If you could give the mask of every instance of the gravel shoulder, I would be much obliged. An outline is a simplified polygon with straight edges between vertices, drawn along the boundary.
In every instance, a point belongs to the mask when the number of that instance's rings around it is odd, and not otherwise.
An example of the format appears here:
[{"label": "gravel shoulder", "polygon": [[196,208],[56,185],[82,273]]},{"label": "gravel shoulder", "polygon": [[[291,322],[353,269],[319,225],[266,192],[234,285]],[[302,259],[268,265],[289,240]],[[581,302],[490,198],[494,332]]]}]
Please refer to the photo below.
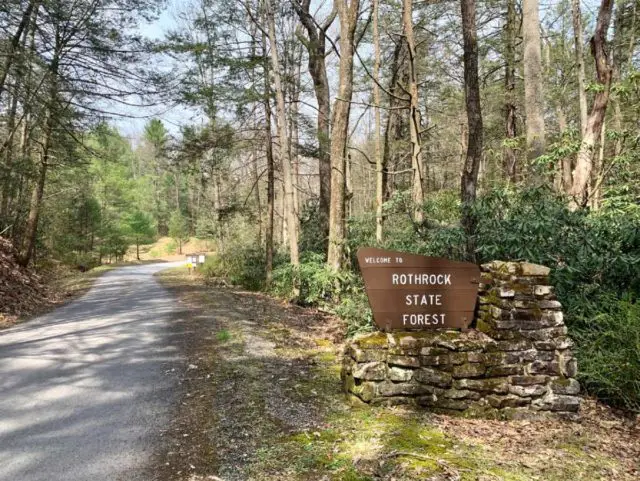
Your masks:
[{"label": "gravel shoulder", "polygon": [[182,331],[183,349],[189,367],[181,381],[181,397],[164,437],[164,450],[158,454],[154,478],[161,481],[236,480],[284,481],[321,480],[367,481],[380,480],[610,480],[636,480],[640,475],[640,428],[637,422],[587,399],[578,422],[556,421],[498,421],[459,419],[402,408],[365,408],[348,405],[341,392],[339,374],[344,327],[339,320],[316,311],[289,305],[267,296],[224,287],[207,286],[199,275],[191,276],[182,268],[159,273],[162,284],[177,298],[183,314],[175,326]]}]

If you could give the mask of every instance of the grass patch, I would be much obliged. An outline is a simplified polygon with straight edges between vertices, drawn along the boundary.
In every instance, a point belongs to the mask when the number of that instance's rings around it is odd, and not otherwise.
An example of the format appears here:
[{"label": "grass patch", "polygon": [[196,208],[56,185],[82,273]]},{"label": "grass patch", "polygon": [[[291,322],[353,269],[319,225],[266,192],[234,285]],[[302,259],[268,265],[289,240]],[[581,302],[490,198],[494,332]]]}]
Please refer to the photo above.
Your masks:
[{"label": "grass patch", "polygon": [[231,335],[229,331],[225,329],[221,329],[216,333],[216,337],[217,341],[225,343],[231,339]]}]

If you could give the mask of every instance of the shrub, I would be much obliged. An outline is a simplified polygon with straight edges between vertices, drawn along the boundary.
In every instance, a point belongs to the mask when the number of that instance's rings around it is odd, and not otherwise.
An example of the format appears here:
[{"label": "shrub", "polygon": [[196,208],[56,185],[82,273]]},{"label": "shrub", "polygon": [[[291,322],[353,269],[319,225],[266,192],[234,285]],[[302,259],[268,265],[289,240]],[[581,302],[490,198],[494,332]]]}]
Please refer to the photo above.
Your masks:
[{"label": "shrub", "polygon": [[579,364],[579,378],[586,390],[596,395],[601,399],[613,405],[640,412],[640,305],[628,297],[620,299],[613,293],[605,293],[593,298],[589,306],[584,306],[581,311],[573,314],[571,334],[576,342],[576,353]]},{"label": "shrub", "polygon": [[202,269],[203,275],[207,278],[221,277],[227,279],[233,284],[242,286],[250,290],[259,290],[264,288],[265,278],[265,255],[262,249],[256,246],[240,246],[234,249],[229,249],[225,252],[210,256],[208,256]]},{"label": "shrub", "polygon": [[345,270],[337,272],[327,266],[321,254],[306,254],[297,268],[289,264],[283,264],[274,269],[272,285],[270,291],[277,296],[289,299],[296,297],[296,285],[299,292],[296,300],[303,305],[320,307],[334,313],[347,322],[347,329],[350,334],[372,329],[372,318],[360,276],[353,272]]}]

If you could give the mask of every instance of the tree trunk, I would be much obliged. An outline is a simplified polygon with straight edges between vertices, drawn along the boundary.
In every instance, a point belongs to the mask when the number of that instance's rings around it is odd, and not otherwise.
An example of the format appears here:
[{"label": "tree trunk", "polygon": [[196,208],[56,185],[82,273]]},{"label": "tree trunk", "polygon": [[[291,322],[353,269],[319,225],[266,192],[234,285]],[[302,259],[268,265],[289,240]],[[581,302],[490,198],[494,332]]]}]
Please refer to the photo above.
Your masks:
[{"label": "tree trunk", "polygon": [[480,93],[478,73],[478,51],[476,21],[476,0],[461,0],[461,7],[464,53],[463,57],[464,63],[465,95],[468,126],[468,132],[467,151],[462,175],[461,190],[461,198],[463,209],[462,224],[467,240],[467,248],[466,255],[469,260],[475,261],[475,235],[476,221],[471,209],[472,205],[476,198],[477,183],[478,173],[482,157],[483,135],[483,124],[480,101]]},{"label": "tree trunk", "polygon": [[344,259],[345,227],[345,189],[346,153],[350,108],[353,90],[353,69],[354,39],[357,22],[360,0],[335,0],[340,24],[340,42],[339,81],[338,94],[334,105],[331,138],[331,199],[329,225],[328,265],[335,270],[341,269]]},{"label": "tree trunk", "polygon": [[267,41],[264,32],[262,34],[262,48],[264,75],[264,92],[263,103],[265,111],[265,145],[267,169],[267,221],[265,231],[265,279],[266,287],[270,286],[272,281],[274,246],[274,218],[275,196],[275,174],[273,148],[271,120],[272,115],[271,104],[270,105],[271,94],[269,74],[269,63],[267,49]]},{"label": "tree trunk", "polygon": [[0,73],[0,98],[2,95],[6,79],[10,70],[15,57],[15,51],[19,43],[21,36],[28,25],[33,11],[38,4],[35,0],[31,0],[28,4],[22,16],[21,21],[18,26],[8,45],[8,52],[6,52],[6,57]]},{"label": "tree trunk", "polygon": [[515,140],[517,136],[516,111],[516,97],[517,93],[515,89],[516,69],[516,63],[515,48],[517,32],[517,20],[515,4],[515,0],[507,0],[507,15],[505,31],[505,132],[507,143],[504,150],[503,157],[503,177],[513,183],[517,183],[517,155],[516,150],[512,144]]},{"label": "tree trunk", "polygon": [[[51,140],[51,129],[47,127],[38,178],[33,190],[30,205],[29,215],[27,219],[21,248],[19,252],[18,259],[19,265],[25,267],[29,264],[35,248],[38,224],[45,184],[46,176],[48,165],[48,157]],[[51,122],[47,121],[48,126]]]},{"label": "tree trunk", "polygon": [[528,159],[535,159],[544,153],[545,145],[544,103],[542,85],[542,69],[541,44],[538,0],[523,0],[523,32],[524,54],[523,59],[524,69],[525,102],[526,124],[526,136]]},{"label": "tree trunk", "polygon": [[415,222],[423,222],[423,217],[422,206],[424,202],[424,166],[422,156],[421,133],[421,117],[419,106],[418,88],[416,66],[416,51],[413,27],[412,8],[413,0],[403,0],[403,21],[404,33],[407,42],[409,57],[409,82],[410,104],[410,112],[409,116],[411,149],[412,187],[413,218]]},{"label": "tree trunk", "polygon": [[136,258],[139,262],[140,261],[139,246],[139,239],[140,238],[136,237]]},{"label": "tree trunk", "polygon": [[325,240],[325,249],[327,245],[329,231],[329,216],[331,192],[331,161],[330,154],[331,150],[330,133],[330,90],[326,67],[326,32],[336,18],[333,11],[322,25],[317,25],[310,13],[310,0],[304,0],[300,3],[294,0],[293,4],[302,24],[306,30],[309,40],[306,44],[308,52],[308,67],[313,83],[316,100],[318,105],[317,122],[317,127],[319,175],[319,216],[318,221]]},{"label": "tree trunk", "polygon": [[574,50],[575,54],[579,101],[581,134],[584,134],[586,129],[588,112],[587,107],[587,101],[585,87],[585,71],[583,45],[583,30],[580,4],[580,0],[572,0],[572,15],[574,38]]},{"label": "tree trunk", "polygon": [[58,30],[56,31],[55,38],[55,48],[52,60],[47,72],[50,77],[50,83],[48,99],[49,104],[47,107],[43,136],[39,176],[33,191],[31,199],[30,208],[21,245],[18,256],[18,263],[26,267],[29,263],[33,254],[35,247],[39,218],[44,190],[50,152],[53,140],[54,110],[58,96],[58,71],[60,59],[60,54],[63,47],[62,38]]},{"label": "tree trunk", "polygon": [[572,208],[576,209],[587,205],[589,194],[588,190],[593,166],[594,147],[600,135],[605,116],[608,103],[612,78],[612,66],[607,54],[606,47],[607,32],[609,27],[613,5],[613,0],[602,0],[599,10],[595,32],[590,41],[592,53],[595,60],[596,73],[597,81],[601,87],[595,95],[591,111],[588,117],[586,127],[576,161],[571,188],[569,192]]},{"label": "tree trunk", "polygon": [[384,142],[382,165],[383,163],[382,176],[382,181],[383,201],[389,200],[390,190],[388,172],[389,167],[392,163],[392,157],[394,150],[394,143],[402,137],[402,130],[403,119],[400,113],[402,108],[408,103],[408,98],[405,103],[402,98],[404,94],[398,86],[399,80],[405,77],[406,40],[404,36],[401,36],[396,43],[393,54],[391,68],[391,77],[389,80],[388,90],[391,95],[389,102],[389,109],[386,120],[383,138]]},{"label": "tree trunk", "polygon": [[299,253],[296,224],[297,220],[294,208],[294,197],[291,159],[289,153],[289,139],[287,131],[287,123],[284,94],[280,72],[280,63],[277,48],[272,0],[265,0],[269,42],[271,53],[271,60],[276,98],[276,114],[278,118],[277,124],[279,140],[279,149],[283,172],[285,196],[284,209],[288,227],[288,235],[291,263],[295,266],[299,265]]},{"label": "tree trunk", "polygon": [[381,126],[379,77],[381,52],[380,51],[379,20],[379,0],[373,0],[373,34],[374,52],[373,81],[374,123],[374,155],[376,166],[376,241],[381,244],[383,240],[383,230],[384,218],[383,214],[384,192],[384,167],[381,144]]}]

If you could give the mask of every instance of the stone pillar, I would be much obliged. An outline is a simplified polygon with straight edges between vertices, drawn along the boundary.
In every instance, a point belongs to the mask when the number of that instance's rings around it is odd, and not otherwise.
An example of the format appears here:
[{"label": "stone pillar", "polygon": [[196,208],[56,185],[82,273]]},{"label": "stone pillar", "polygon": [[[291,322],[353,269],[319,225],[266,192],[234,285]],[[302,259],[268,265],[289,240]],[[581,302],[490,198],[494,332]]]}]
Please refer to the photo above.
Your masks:
[{"label": "stone pillar", "polygon": [[435,411],[487,417],[511,417],[528,416],[532,413],[574,414],[579,408],[579,385],[575,378],[577,366],[570,349],[572,344],[567,335],[560,303],[556,299],[548,280],[549,268],[532,264],[495,261],[483,266],[475,328],[465,332],[446,330],[383,333],[377,332],[355,338],[347,344],[343,359],[342,377],[344,389],[352,399],[368,404],[411,404],[425,407]]}]

